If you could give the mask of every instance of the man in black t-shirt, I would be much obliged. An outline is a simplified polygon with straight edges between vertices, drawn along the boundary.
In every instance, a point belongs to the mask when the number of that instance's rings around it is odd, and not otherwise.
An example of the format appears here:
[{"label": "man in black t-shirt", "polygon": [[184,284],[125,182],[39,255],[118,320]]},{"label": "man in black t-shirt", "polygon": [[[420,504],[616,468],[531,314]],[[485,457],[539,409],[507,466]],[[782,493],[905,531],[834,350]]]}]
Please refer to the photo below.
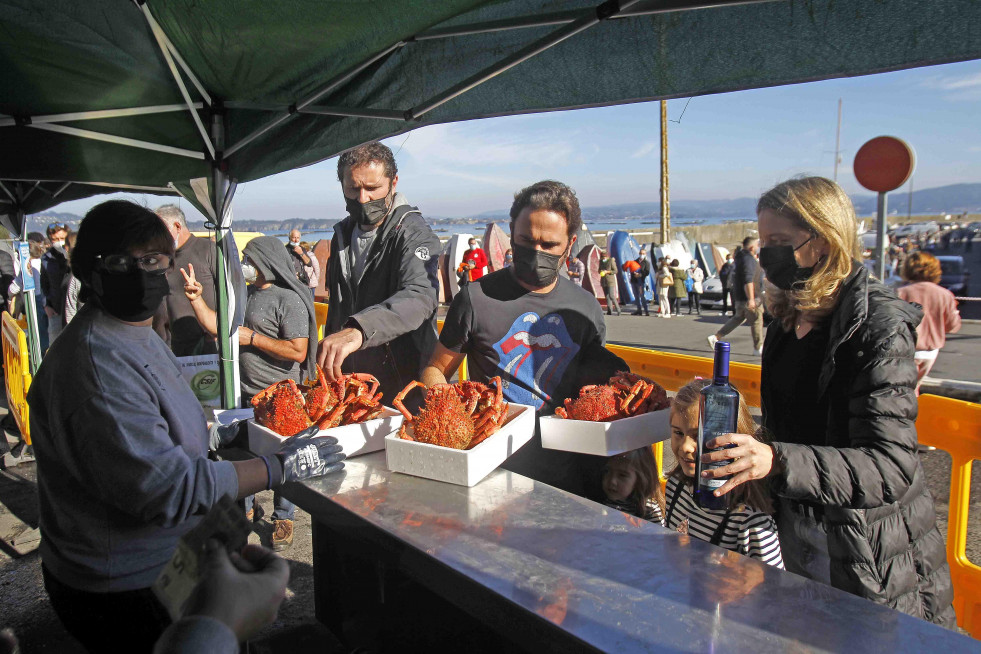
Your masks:
[{"label": "man in black t-shirt", "polygon": [[[605,348],[605,328],[601,308],[593,296],[557,273],[570,251],[581,222],[580,209],[573,190],[564,184],[545,180],[518,192],[510,211],[513,265],[476,280],[454,297],[437,345],[421,380],[428,386],[445,382],[466,356],[470,379],[485,382],[498,374],[502,379],[504,396],[507,401],[534,406],[540,415],[548,415],[567,398],[577,395],[582,385],[603,383],[618,370],[628,370],[626,363]],[[598,481],[603,459],[542,448],[538,434],[503,465],[504,467],[580,495],[595,496],[599,492]]]}]

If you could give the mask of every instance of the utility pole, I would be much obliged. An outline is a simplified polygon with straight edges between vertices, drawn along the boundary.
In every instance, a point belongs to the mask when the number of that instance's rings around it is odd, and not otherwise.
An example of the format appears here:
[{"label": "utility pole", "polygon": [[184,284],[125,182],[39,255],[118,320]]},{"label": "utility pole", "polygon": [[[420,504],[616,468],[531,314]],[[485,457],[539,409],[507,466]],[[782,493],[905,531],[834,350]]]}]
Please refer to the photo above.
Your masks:
[{"label": "utility pole", "polygon": [[833,181],[837,181],[838,166],[840,161],[840,133],[841,127],[842,105],[842,99],[839,97],[838,106],[835,153]]},{"label": "utility pole", "polygon": [[660,234],[661,244],[668,243],[670,230],[669,188],[668,169],[668,147],[667,104],[666,100],[660,100],[661,133],[661,164],[660,187],[660,205],[661,213]]},{"label": "utility pole", "polygon": [[909,182],[908,201],[908,212],[907,217],[909,223],[911,219],[913,196],[913,179],[914,177],[911,173]]}]

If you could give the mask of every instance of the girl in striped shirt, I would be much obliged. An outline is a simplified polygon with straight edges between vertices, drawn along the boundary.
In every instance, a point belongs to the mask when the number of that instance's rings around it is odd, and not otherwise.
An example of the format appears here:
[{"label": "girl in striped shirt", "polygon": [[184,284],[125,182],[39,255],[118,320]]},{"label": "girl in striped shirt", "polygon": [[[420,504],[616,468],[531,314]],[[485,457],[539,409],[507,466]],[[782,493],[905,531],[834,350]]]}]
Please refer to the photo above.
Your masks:
[{"label": "girl in striped shirt", "polygon": [[[698,411],[700,390],[712,381],[707,379],[695,379],[680,389],[672,401],[670,414],[671,446],[677,462],[676,466],[669,474],[666,490],[666,527],[730,550],[752,557],[779,568],[784,567],[778,538],[768,489],[762,480],[748,482],[733,490],[730,508],[726,510],[707,510],[697,505],[692,495],[699,421]],[[750,434],[757,431],[745,401],[741,395],[736,432]]]}]

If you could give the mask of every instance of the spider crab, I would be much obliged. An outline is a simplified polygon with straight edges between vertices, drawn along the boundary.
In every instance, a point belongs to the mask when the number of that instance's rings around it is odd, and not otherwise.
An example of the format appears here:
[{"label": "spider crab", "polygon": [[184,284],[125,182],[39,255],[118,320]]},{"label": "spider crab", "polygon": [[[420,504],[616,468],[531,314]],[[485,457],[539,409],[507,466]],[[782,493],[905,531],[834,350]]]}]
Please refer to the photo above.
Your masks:
[{"label": "spider crab", "polygon": [[[398,434],[400,438],[458,449],[471,449],[498,431],[506,419],[509,404],[503,403],[501,377],[493,377],[490,386],[479,382],[466,381],[455,384],[440,384],[429,388],[426,394],[423,407],[415,417],[405,408],[403,401],[407,394],[416,387],[425,388],[423,383],[416,381],[411,382],[393,399],[393,406],[402,413],[405,419]],[[406,428],[410,424],[413,428],[413,436],[409,435]]]},{"label": "spider crab", "polygon": [[565,406],[556,409],[555,414],[561,418],[590,421],[612,421],[666,408],[669,406],[666,391],[654,381],[636,374],[627,372],[618,372],[606,384],[585,386],[580,391],[579,397],[566,399]]},{"label": "spider crab", "polygon": [[299,387],[294,380],[285,380],[272,384],[252,398],[256,422],[283,436],[290,436],[315,424],[321,429],[356,423],[372,419],[381,412],[381,393],[376,393],[379,383],[373,376],[361,373],[349,374],[332,383],[327,382],[323,372],[318,365],[315,385]]}]

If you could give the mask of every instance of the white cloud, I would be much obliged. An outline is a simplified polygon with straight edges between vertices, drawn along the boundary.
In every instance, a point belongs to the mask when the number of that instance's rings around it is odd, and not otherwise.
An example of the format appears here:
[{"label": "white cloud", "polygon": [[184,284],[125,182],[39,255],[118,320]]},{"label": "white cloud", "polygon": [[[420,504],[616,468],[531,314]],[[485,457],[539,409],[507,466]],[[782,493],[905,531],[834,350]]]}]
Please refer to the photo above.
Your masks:
[{"label": "white cloud", "polygon": [[631,158],[641,158],[649,155],[659,149],[659,142],[650,141],[640,146],[631,156]]},{"label": "white cloud", "polygon": [[580,135],[575,131],[538,128],[533,130],[515,129],[503,129],[503,125],[494,125],[486,123],[463,123],[426,126],[413,131],[407,141],[404,136],[391,139],[386,143],[395,149],[405,140],[402,150],[426,168],[435,167],[454,169],[460,166],[475,167],[509,167],[520,166],[544,168],[555,168],[563,165],[578,155],[582,146],[577,140]]},{"label": "white cloud", "polygon": [[981,73],[977,73],[972,75],[960,76],[945,76],[932,78],[926,82],[927,86],[944,90],[951,91],[968,89],[981,87]]}]

